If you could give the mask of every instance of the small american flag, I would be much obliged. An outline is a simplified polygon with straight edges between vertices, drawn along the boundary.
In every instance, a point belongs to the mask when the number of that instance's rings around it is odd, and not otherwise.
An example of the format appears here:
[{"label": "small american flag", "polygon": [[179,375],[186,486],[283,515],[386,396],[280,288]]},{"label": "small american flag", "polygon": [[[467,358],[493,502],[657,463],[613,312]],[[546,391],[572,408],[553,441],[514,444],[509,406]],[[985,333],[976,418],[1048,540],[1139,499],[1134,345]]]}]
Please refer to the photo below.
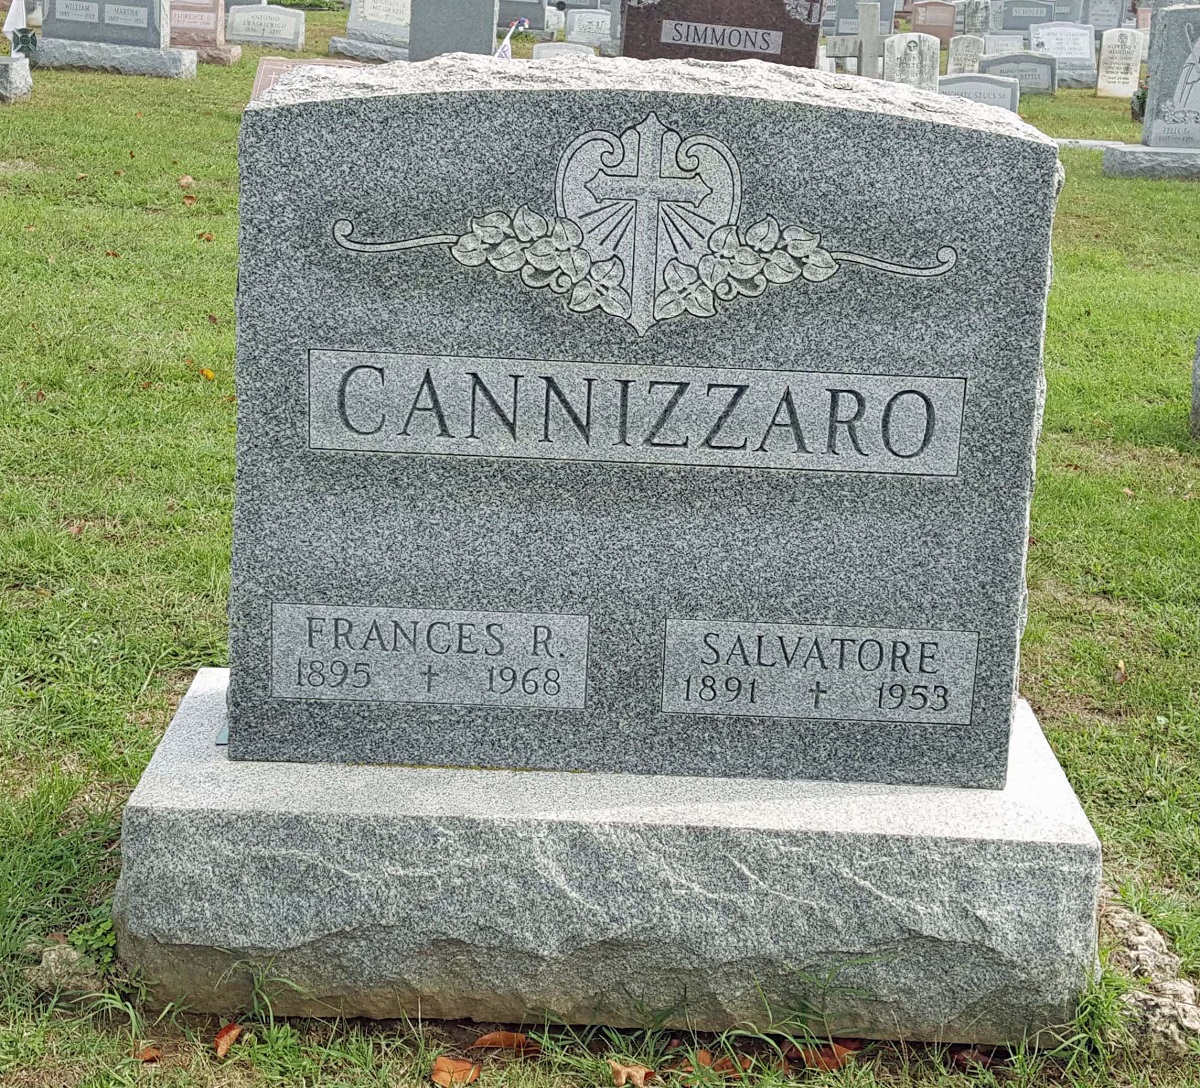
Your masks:
[{"label": "small american flag", "polygon": [[515,23],[509,30],[505,38],[494,54],[495,59],[508,60],[512,60],[513,58],[511,38],[516,28]]}]

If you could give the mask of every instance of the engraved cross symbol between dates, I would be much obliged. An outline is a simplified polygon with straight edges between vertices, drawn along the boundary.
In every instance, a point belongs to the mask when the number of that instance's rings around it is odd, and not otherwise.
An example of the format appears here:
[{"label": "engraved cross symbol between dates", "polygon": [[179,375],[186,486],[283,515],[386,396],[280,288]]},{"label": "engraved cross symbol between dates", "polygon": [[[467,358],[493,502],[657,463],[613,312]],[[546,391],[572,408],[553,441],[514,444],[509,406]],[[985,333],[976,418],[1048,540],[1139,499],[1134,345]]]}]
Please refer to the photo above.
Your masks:
[{"label": "engraved cross symbol between dates", "polygon": [[664,138],[668,130],[652,112],[636,128],[638,149],[635,171],[631,174],[599,170],[586,187],[598,203],[631,201],[635,209],[631,298],[632,306],[631,325],[640,330],[648,329],[654,322],[654,303],[658,288],[658,240],[661,205],[667,203],[684,204],[696,210],[713,191],[697,174],[666,175],[663,168],[669,163],[679,171],[674,155],[664,156]]}]

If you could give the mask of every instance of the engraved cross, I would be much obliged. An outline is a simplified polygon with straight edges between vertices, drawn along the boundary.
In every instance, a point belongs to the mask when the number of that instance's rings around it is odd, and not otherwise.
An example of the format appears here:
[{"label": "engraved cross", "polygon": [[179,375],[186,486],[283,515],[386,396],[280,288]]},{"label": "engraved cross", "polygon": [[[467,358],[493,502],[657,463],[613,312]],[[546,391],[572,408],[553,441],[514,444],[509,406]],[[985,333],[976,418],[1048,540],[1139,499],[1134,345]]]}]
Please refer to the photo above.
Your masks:
[{"label": "engraved cross", "polygon": [[814,686],[807,690],[814,696],[814,709],[819,709],[821,697],[830,693],[830,689],[821,684],[818,680]]},{"label": "engraved cross", "polygon": [[637,164],[631,163],[628,153],[618,167],[633,166],[633,173],[599,170],[586,187],[598,203],[631,201],[634,209],[631,324],[642,334],[654,323],[654,303],[658,288],[658,241],[661,204],[676,203],[698,208],[713,191],[695,172],[690,174],[680,169],[674,153],[664,154],[664,137],[669,131],[652,111],[633,131],[637,134]]},{"label": "engraved cross", "polygon": [[427,693],[432,693],[432,687],[433,679],[441,674],[433,669],[430,664],[425,670],[419,673],[426,681],[426,689]]}]

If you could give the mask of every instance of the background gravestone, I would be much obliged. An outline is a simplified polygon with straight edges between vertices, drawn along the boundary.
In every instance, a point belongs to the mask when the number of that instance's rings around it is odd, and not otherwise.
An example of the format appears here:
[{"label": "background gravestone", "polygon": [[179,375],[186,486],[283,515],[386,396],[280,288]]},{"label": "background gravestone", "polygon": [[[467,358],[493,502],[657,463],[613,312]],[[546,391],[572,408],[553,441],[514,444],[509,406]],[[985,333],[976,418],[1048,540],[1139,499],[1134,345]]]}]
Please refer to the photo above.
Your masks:
[{"label": "background gravestone", "polygon": [[949,45],[947,64],[947,75],[954,75],[977,72],[979,60],[984,55],[985,43],[982,37],[964,34],[952,38]]},{"label": "background gravestone", "polygon": [[803,67],[815,67],[824,4],[821,0],[631,0],[623,0],[624,55],[644,59],[655,58],[721,60],[729,61],[756,59]]},{"label": "background gravestone", "polygon": [[963,6],[963,33],[981,37],[990,30],[991,16],[991,0],[967,0]]},{"label": "background gravestone", "polygon": [[1024,51],[1024,36],[1019,33],[991,33],[984,36],[984,47],[985,55],[994,55],[1004,53],[1020,52]]},{"label": "background gravestone", "polygon": [[333,58],[287,58],[266,56],[259,59],[249,101],[255,101],[262,97],[283,75],[305,65],[356,67],[360,66],[360,62],[347,59]]},{"label": "background gravestone", "polygon": [[454,52],[473,53],[491,56],[497,47],[496,33],[499,0],[411,0],[411,21],[408,60],[419,61]]},{"label": "background gravestone", "polygon": [[954,35],[956,11],[955,5],[944,0],[915,0],[912,6],[912,31],[931,35],[937,38],[940,46],[946,46]]},{"label": "background gravestone", "polygon": [[1140,79],[1142,46],[1140,32],[1126,28],[1114,28],[1104,32],[1102,36],[1098,70],[1097,93],[1098,97],[1132,98],[1138,91]]},{"label": "background gravestone", "polygon": [[614,39],[612,13],[608,11],[597,10],[593,11],[576,9],[566,13],[565,35],[566,40],[575,44],[584,44],[594,46],[609,46]]},{"label": "background gravestone", "polygon": [[1001,28],[1005,31],[1018,30],[1023,32],[1027,43],[1029,28],[1034,25],[1053,21],[1055,17],[1055,5],[1053,0],[1005,0],[1003,8],[1003,23]]},{"label": "background gravestone", "polygon": [[330,37],[330,52],[362,60],[394,61],[407,59],[412,15],[411,0],[351,0],[346,35]]},{"label": "background gravestone", "polygon": [[229,65],[237,62],[241,56],[240,46],[226,44],[225,39],[226,10],[224,0],[170,0],[170,41],[172,46],[195,49],[199,60],[206,63]]},{"label": "background gravestone", "polygon": [[1031,46],[1032,51],[1051,55],[1057,59],[1057,79],[1060,86],[1080,88],[1095,87],[1097,78],[1096,41],[1094,28],[1084,24],[1056,22],[1036,25],[1030,28]]},{"label": "background gravestone", "polygon": [[303,10],[274,4],[256,5],[236,6],[229,8],[227,34],[230,40],[245,43],[299,51],[303,49],[305,38],[305,14]]},{"label": "background gravestone", "polygon": [[1086,0],[1056,0],[1054,18],[1056,22],[1077,23],[1083,22],[1083,11]]},{"label": "background gravestone", "polygon": [[590,46],[580,44],[564,42],[543,42],[534,45],[532,59],[537,60],[568,56],[572,57],[583,56],[591,57],[595,56],[595,49]]},{"label": "background gravestone", "polygon": [[1126,17],[1124,0],[1085,0],[1083,10],[1083,16],[1081,21],[1095,27],[1098,33],[1124,26],[1127,21]]},{"label": "background gravestone", "polygon": [[1149,70],[1150,74],[1142,142],[1148,146],[1200,149],[1200,5],[1176,5],[1156,9],[1150,49]]},{"label": "background gravestone", "polygon": [[937,91],[940,65],[940,47],[938,39],[930,35],[917,33],[894,34],[886,39],[884,45],[883,78],[891,82],[903,83],[929,91]]},{"label": "background gravestone", "polygon": [[547,8],[545,0],[500,0],[498,22],[499,27],[506,29],[514,22],[520,19],[528,19],[530,31],[542,32],[546,31],[546,16]]},{"label": "background gravestone", "polygon": [[1020,85],[1016,79],[1005,77],[986,75],[977,72],[963,75],[949,75],[941,77],[939,81],[939,90],[941,94],[966,98],[970,100],[1016,112],[1019,106],[1020,94]]},{"label": "background gravestone", "polygon": [[99,69],[125,74],[155,75],[170,78],[195,78],[197,55],[192,49],[169,49],[170,23],[170,0],[51,0],[43,14],[43,31],[37,46],[37,66],[47,68]]},{"label": "background gravestone", "polygon": [[32,91],[32,81],[28,57],[17,55],[11,55],[6,57],[0,57],[0,103],[7,104],[28,99]]},{"label": "background gravestone", "polygon": [[1008,54],[986,55],[979,62],[979,73],[1012,77],[1018,79],[1022,94],[1057,94],[1057,59],[1046,53],[1016,52]]}]

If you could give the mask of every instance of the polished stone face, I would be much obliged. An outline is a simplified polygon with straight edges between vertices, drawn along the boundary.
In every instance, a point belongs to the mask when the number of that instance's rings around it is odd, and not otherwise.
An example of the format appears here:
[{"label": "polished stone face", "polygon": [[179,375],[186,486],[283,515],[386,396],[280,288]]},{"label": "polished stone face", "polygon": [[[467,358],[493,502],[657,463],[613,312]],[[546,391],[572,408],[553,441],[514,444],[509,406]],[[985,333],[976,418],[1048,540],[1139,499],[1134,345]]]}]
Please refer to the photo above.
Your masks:
[{"label": "polished stone face", "polygon": [[752,58],[811,68],[815,67],[824,5],[823,0],[624,0],[624,54],[629,57],[736,61]]},{"label": "polished stone face", "polygon": [[1143,140],[1149,146],[1200,149],[1200,5],[1176,5],[1155,10],[1150,47],[1150,77]]},{"label": "polished stone face", "polygon": [[54,39],[145,47],[159,49],[167,47],[170,33],[169,0],[46,0],[43,9],[42,37]]},{"label": "polished stone face", "polygon": [[247,111],[243,127],[238,379],[240,403],[232,601],[231,757],[931,783],[999,787],[1004,778],[1023,606],[1028,507],[1042,392],[1041,350],[1057,172],[1055,145],[1017,119],[962,100],[776,66],[616,60],[517,66],[459,57],[416,65],[289,73]]}]

